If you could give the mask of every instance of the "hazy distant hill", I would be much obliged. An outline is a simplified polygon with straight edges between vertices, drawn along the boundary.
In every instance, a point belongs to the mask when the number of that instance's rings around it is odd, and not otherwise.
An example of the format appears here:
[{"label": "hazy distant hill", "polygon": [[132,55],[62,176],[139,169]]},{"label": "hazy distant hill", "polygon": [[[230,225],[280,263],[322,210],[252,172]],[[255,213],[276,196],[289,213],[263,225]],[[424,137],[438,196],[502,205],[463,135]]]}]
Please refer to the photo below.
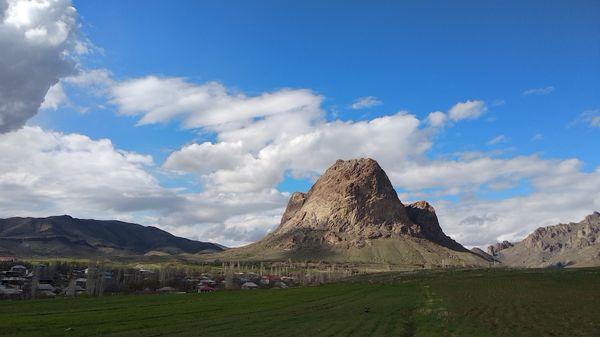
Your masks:
[{"label": "hazy distant hill", "polygon": [[54,256],[77,257],[96,255],[141,255],[151,253],[165,253],[169,254],[192,253],[222,251],[223,247],[217,244],[195,241],[178,237],[157,228],[118,221],[107,221],[78,219],[65,215],[42,218],[23,218],[19,217],[0,219],[0,250],[21,256]]},{"label": "hazy distant hill", "polygon": [[577,267],[600,266],[600,213],[594,212],[578,223],[561,224],[537,229],[522,241],[501,250],[497,254],[497,258],[506,265],[516,267],[525,267],[572,266]]},{"label": "hazy distant hill", "polygon": [[278,227],[259,242],[218,254],[222,259],[277,259],[316,260],[344,262],[410,264],[415,265],[488,265],[484,259],[472,253],[443,233],[433,207],[424,200],[404,207],[386,174],[376,161],[371,159],[339,160],[323,174],[307,193],[296,192],[292,195]]}]

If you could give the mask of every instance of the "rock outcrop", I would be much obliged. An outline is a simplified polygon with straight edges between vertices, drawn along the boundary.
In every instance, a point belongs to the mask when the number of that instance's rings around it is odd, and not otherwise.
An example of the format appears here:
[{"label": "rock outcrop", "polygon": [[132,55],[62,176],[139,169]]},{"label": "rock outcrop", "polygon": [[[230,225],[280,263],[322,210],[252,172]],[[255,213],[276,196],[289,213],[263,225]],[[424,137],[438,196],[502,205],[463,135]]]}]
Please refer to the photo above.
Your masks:
[{"label": "rock outcrop", "polygon": [[499,252],[503,250],[515,246],[510,242],[505,240],[501,242],[497,242],[496,244],[488,246],[487,251],[488,254],[492,256],[497,256]]},{"label": "rock outcrop", "polygon": [[434,209],[429,203],[422,201],[406,206],[400,201],[395,190],[386,174],[374,159],[356,159],[354,160],[338,160],[320,177],[307,193],[293,193],[278,227],[259,242],[243,248],[230,250],[225,255],[244,255],[257,257],[278,255],[269,253],[280,252],[279,256],[292,258],[373,262],[392,262],[412,264],[480,264],[484,261],[444,234],[440,226]]},{"label": "rock outcrop", "polygon": [[506,265],[518,267],[531,267],[600,266],[600,213],[594,212],[577,223],[560,224],[552,226],[542,227],[537,229],[523,240],[512,247],[501,250],[498,254],[499,259]]},{"label": "rock outcrop", "polygon": [[[339,160],[322,175],[307,193],[293,193],[278,228],[269,235],[272,238],[281,238],[293,232],[323,232],[323,239],[330,245],[350,245],[363,246],[366,240],[381,238],[399,237],[403,235],[421,236],[421,228],[410,219],[404,206],[400,201],[387,176],[375,160],[367,159],[345,161]],[[292,239],[277,243],[281,248],[295,248],[308,243]]]},{"label": "rock outcrop", "polygon": [[408,205],[406,208],[410,220],[416,224],[419,225],[422,236],[433,242],[445,247],[458,251],[467,251],[463,246],[445,234],[440,226],[435,210],[427,201],[420,201]]}]

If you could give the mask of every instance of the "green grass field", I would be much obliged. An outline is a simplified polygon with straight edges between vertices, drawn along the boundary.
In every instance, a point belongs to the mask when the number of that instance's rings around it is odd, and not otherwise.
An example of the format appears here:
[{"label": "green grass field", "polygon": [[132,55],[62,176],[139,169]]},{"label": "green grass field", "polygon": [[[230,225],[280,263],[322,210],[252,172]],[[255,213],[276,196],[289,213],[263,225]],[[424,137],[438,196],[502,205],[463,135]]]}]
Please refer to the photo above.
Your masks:
[{"label": "green grass field", "polygon": [[117,296],[97,298],[62,298],[26,301],[0,301],[0,335],[5,336],[487,336],[600,336],[600,269],[561,270],[491,271],[483,270],[406,274],[392,273],[357,277],[344,282],[315,287],[280,290],[228,291],[206,294]]}]

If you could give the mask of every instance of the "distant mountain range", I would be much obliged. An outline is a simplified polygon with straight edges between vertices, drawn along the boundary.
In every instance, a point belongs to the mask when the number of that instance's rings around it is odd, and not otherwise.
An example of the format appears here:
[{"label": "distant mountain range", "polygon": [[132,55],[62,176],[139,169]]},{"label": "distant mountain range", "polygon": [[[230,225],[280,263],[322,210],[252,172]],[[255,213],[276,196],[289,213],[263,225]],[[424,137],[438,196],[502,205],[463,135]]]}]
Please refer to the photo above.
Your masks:
[{"label": "distant mountain range", "polygon": [[581,221],[576,223],[561,224],[538,228],[523,240],[517,243],[504,242],[489,247],[487,252],[504,265],[512,267],[579,267],[600,266],[600,213],[594,212]]},{"label": "distant mountain range", "polygon": [[185,238],[178,237],[157,228],[119,221],[108,221],[77,219],[67,215],[43,218],[17,217],[0,219],[0,255],[35,256],[84,257],[102,255],[121,255],[128,256],[133,255],[197,253],[222,251],[224,247],[217,244],[190,240]]}]

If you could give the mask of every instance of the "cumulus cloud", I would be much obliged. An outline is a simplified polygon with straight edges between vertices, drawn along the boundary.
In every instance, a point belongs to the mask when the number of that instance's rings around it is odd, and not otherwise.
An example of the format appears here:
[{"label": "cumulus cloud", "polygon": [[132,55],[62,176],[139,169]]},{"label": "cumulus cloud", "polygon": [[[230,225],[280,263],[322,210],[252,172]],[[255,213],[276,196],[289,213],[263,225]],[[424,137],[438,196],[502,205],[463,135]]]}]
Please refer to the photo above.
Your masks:
[{"label": "cumulus cloud", "polygon": [[3,217],[20,215],[27,216],[46,216],[52,214],[68,214],[106,218],[110,214],[117,216],[138,211],[151,211],[174,207],[178,198],[173,192],[161,187],[156,179],[146,171],[147,166],[152,164],[152,157],[116,149],[109,139],[94,140],[79,134],[67,134],[45,131],[38,127],[27,127],[0,135],[0,155],[3,159],[0,163],[0,209]]},{"label": "cumulus cloud", "polygon": [[555,90],[555,86],[545,86],[547,87],[534,88],[526,90],[522,93],[523,96],[538,95],[546,95],[551,93]]},{"label": "cumulus cloud", "polygon": [[[75,48],[77,41],[76,23],[77,13],[69,0],[28,1],[0,0],[0,48],[2,55],[0,62],[0,134],[22,127],[26,121],[37,113],[49,89],[58,82],[60,78],[74,73],[76,62],[74,57],[77,52]],[[56,98],[57,91],[61,88],[56,88],[48,100]],[[49,102],[44,107],[52,107],[57,102]]]},{"label": "cumulus cloud", "polygon": [[112,103],[116,104],[120,113],[126,115],[142,115],[139,124],[162,123],[178,117],[183,120],[183,126],[187,128],[203,128],[218,127],[219,131],[235,128],[250,124],[256,120],[283,113],[308,114],[321,114],[320,105],[322,98],[309,90],[302,89],[298,90],[284,89],[274,92],[249,97],[241,93],[229,92],[221,83],[211,82],[200,85],[191,83],[181,78],[161,78],[153,76],[120,82],[111,88]]},{"label": "cumulus cloud", "polygon": [[354,109],[363,109],[371,107],[378,106],[383,104],[380,100],[373,96],[365,96],[367,97],[363,97],[359,98],[352,103],[351,107]]},{"label": "cumulus cloud", "polygon": [[[519,240],[538,227],[578,220],[593,211],[600,209],[600,167],[593,172],[583,172],[583,162],[575,159],[557,160],[543,159],[538,156],[524,156],[509,158],[491,158],[483,155],[478,158],[455,160],[441,160],[428,162],[419,165],[414,164],[400,172],[391,172],[390,177],[394,184],[405,189],[400,196],[409,200],[416,197],[423,198],[456,194],[462,196],[459,201],[453,202],[441,199],[434,203],[445,231],[460,242],[470,246],[483,246],[501,240]],[[492,197],[485,197],[483,192],[487,190]],[[502,192],[495,198],[494,192]],[[479,192],[482,196],[476,197]]]},{"label": "cumulus cloud", "polygon": [[456,103],[448,112],[449,118],[453,121],[457,121],[465,119],[475,119],[481,116],[487,109],[485,102],[478,100],[466,100],[468,101]]},{"label": "cumulus cloud", "polygon": [[[165,168],[174,170],[200,174],[207,188],[222,191],[258,191],[276,187],[284,177],[286,171],[297,177],[309,177],[321,172],[338,158],[373,157],[385,164],[394,165],[396,161],[413,160],[421,157],[431,144],[427,138],[427,131],[419,128],[420,122],[415,116],[402,112],[389,116],[380,117],[369,121],[347,122],[337,121],[314,124],[311,130],[293,137],[271,137],[277,140],[265,146],[255,153],[249,151],[243,152],[242,144],[224,142],[213,144],[209,143],[188,145],[170,155],[165,164]],[[213,161],[206,158],[220,151]],[[221,166],[214,165],[216,160]],[[278,133],[278,129],[270,132]]]},{"label": "cumulus cloud", "polygon": [[272,189],[244,193],[238,191],[231,193],[208,191],[193,193],[162,187],[152,173],[154,164],[151,156],[117,149],[109,139],[94,140],[80,134],[67,134],[43,130],[38,127],[26,127],[0,135],[0,192],[0,217],[25,216],[43,216],[63,214],[86,218],[117,219],[157,226],[183,236],[200,240],[208,240],[228,245],[240,245],[258,239],[267,232],[278,222],[289,195]]},{"label": "cumulus cloud", "polygon": [[432,126],[435,127],[439,127],[445,124],[447,120],[447,117],[445,113],[440,111],[430,112],[427,118],[427,122]]},{"label": "cumulus cloud", "polygon": [[238,246],[256,241],[261,238],[278,224],[290,194],[280,192],[274,189],[270,189],[257,192],[237,192],[227,193],[206,191],[198,193],[183,194],[184,200],[167,212],[163,213],[157,220],[157,225],[177,235],[207,241],[216,242],[228,246]]},{"label": "cumulus cloud", "polygon": [[[504,240],[519,241],[538,227],[578,221],[595,210],[600,210],[600,170],[589,173],[582,172],[575,167],[567,166],[571,168],[560,172],[554,171],[537,173],[536,179],[531,179],[533,192],[527,194],[504,198],[499,200],[471,199],[465,199],[458,202],[439,202],[437,209],[440,216],[440,220],[444,225],[447,232],[465,245],[482,247],[494,242]],[[473,222],[468,220],[477,217],[482,217],[479,222]]]}]

